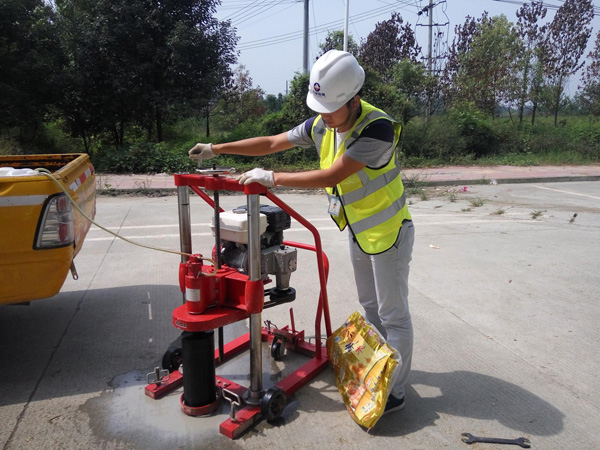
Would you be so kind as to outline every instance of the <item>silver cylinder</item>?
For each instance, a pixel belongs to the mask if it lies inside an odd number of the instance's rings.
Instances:
[[[192,250],[191,233],[190,201],[189,190],[187,186],[178,186],[177,190],[178,200],[179,223],[180,241],[180,248],[182,253],[191,254]],[[187,262],[187,257],[183,255],[181,257],[182,262]]]
[[[192,254],[191,226],[190,203],[189,188],[186,186],[178,186],[177,190],[178,200],[179,227],[180,237],[180,249],[181,253]],[[187,257],[181,254],[181,263],[187,263]],[[183,295],[183,303],[185,303],[185,292]]]
[[[248,391],[247,402],[251,404],[260,404],[263,394],[262,365],[262,324],[261,313],[250,315],[250,387]],[[248,232],[248,275],[250,281],[256,281],[261,279],[261,257],[260,234],[260,210],[259,195],[253,194],[247,196]]]

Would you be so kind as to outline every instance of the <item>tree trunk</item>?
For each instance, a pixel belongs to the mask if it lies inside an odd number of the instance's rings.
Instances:
[[[206,137],[209,138],[210,136],[209,116],[210,114],[210,105],[207,105],[206,110]]]
[[[524,70],[523,81],[521,88],[519,110],[519,125],[521,125],[523,121],[524,113],[524,109],[526,101],[527,91],[527,87],[529,83],[529,63],[527,63]]]
[[[535,123],[536,114],[537,106],[537,101],[534,101],[533,103],[532,114],[532,119],[531,121],[532,127]]]
[[[558,82],[557,88],[556,99],[554,107],[554,126],[557,127],[557,121],[560,104],[560,100],[562,93],[562,82],[563,78],[562,75],[559,79],[559,84]]]
[[[86,137],[85,132],[81,131],[80,133],[80,137],[81,137],[84,144],[84,146],[85,152],[89,154],[90,146],[90,145],[87,138]]]
[[[159,106],[157,106],[156,109],[156,122],[157,138],[157,142],[162,142],[163,140],[162,118],[162,112]]]

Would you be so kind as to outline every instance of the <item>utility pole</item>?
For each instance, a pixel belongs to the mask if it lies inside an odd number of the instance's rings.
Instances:
[[[308,46],[309,24],[309,0],[304,0],[304,25],[303,48],[303,73],[309,73],[308,62]]]
[[[429,0],[429,19],[428,42],[428,72],[431,77],[432,71],[432,62],[433,54],[432,56],[433,40],[433,16],[432,12],[433,8],[433,0]]]
[[[343,51],[347,52],[348,50],[348,33],[349,13],[349,0],[346,0],[345,13],[344,34],[343,47]]]
[[[447,0],[437,0],[437,3],[433,0],[429,0],[428,6],[425,6],[422,10],[418,12],[419,17],[424,13],[428,13],[428,24],[426,25],[417,24],[417,26],[425,26],[429,28],[428,33],[428,44],[427,67],[428,76],[431,76],[435,74],[435,69],[433,63],[434,58],[433,51],[433,26],[448,25],[448,23],[444,24],[433,23],[433,9],[438,5],[445,2]],[[426,116],[428,119],[431,114],[432,105],[431,98],[431,92],[427,93]]]

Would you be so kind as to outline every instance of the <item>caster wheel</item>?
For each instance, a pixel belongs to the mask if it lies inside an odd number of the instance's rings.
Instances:
[[[286,405],[287,401],[284,390],[277,387],[272,387],[264,395],[261,402],[261,412],[263,417],[268,421],[272,421],[280,417]]]
[[[182,350],[180,346],[171,345],[164,354],[162,360],[162,365],[163,369],[167,369],[170,373],[178,370],[182,363]]]
[[[284,355],[285,351],[285,343],[282,341],[278,339],[274,339],[271,345],[271,355],[273,359],[277,361],[281,360]]]

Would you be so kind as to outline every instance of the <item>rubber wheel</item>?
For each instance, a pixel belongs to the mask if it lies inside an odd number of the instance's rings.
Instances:
[[[182,363],[182,351],[181,347],[171,345],[164,354],[162,360],[162,365],[163,369],[167,369],[170,373],[178,370]]]
[[[272,387],[264,395],[261,402],[261,412],[263,417],[268,421],[272,421],[280,417],[286,405],[287,401],[284,390],[278,387]]]
[[[284,354],[285,348],[284,343],[278,340],[274,340],[271,345],[271,355],[273,359],[277,361],[281,360]]]

